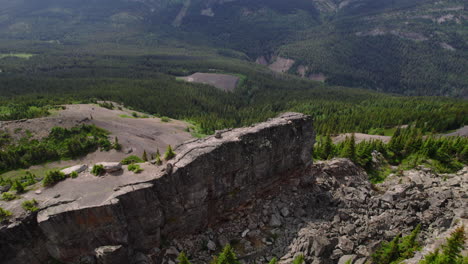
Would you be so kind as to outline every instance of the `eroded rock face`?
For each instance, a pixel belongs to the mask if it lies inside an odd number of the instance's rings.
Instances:
[[[315,137],[310,117],[295,113],[287,113],[277,118],[250,127],[219,132],[222,137],[213,137],[188,142],[176,148],[177,157],[171,161],[171,170],[162,171],[155,166],[155,176],[152,180],[128,185],[112,190],[103,189],[104,194],[109,196],[103,201],[86,201],[86,192],[81,199],[60,202],[41,209],[39,213],[0,227],[0,251],[3,263],[45,263],[50,256],[66,263],[76,263],[82,260],[96,259],[97,252],[101,261],[107,258],[111,259],[114,249],[118,255],[125,254],[129,257],[145,258],[146,262],[156,255],[162,242],[206,230],[209,226],[217,224],[225,213],[248,203],[255,197],[284,179],[296,174],[301,174],[311,163],[311,153]],[[121,244],[124,249],[105,248]]]
[[[422,231],[419,237],[423,245],[446,240],[437,239],[441,233],[468,222],[467,206],[468,202],[468,174],[465,169],[456,174],[439,175],[426,169],[406,171],[402,176],[393,175],[384,183],[373,186],[368,182],[366,173],[348,159],[336,159],[325,162],[318,162],[310,167],[305,173],[286,178],[267,192],[255,197],[247,207],[226,214],[224,218],[228,220],[200,233],[173,240],[168,247],[174,246],[190,255],[192,263],[200,264],[209,262],[214,253],[203,249],[203,241],[210,239],[217,242],[218,249],[228,241],[234,241],[234,247],[240,252],[240,258],[247,263],[268,263],[273,256],[277,257],[282,264],[290,264],[295,256],[304,255],[307,263],[327,264],[346,263],[350,258],[356,263],[365,263],[381,241],[393,239],[399,233],[407,236],[418,224],[422,224]],[[168,256],[160,255],[158,261],[166,262],[172,259]],[[423,256],[417,256],[417,261],[407,263],[417,263]],[[425,253],[432,251],[437,247],[430,247]],[[282,214],[285,207],[290,214]]]

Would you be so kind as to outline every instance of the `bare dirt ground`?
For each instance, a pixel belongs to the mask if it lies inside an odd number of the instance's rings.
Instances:
[[[311,74],[308,78],[311,80],[323,82],[325,82],[327,78],[323,73],[314,73],[316,74]]]
[[[180,78],[188,82],[201,83],[211,85],[215,87],[224,91],[233,91],[237,86],[239,81],[239,77],[231,75],[226,74],[204,73],[196,73],[186,77]]]
[[[125,157],[129,155],[136,155],[141,156],[145,149],[148,154],[155,153],[158,148],[162,154],[169,145],[175,146],[192,138],[191,134],[184,130],[191,125],[183,121],[172,120],[169,122],[163,122],[158,118],[131,118],[133,111],[123,108],[123,110],[111,110],[96,105],[84,104],[79,104],[75,105],[65,105],[66,109],[47,117],[20,121],[6,122],[2,123],[1,128],[7,131],[17,137],[23,136],[28,129],[32,134],[34,138],[39,138],[47,136],[52,127],[58,126],[68,128],[83,124],[93,124],[110,132],[110,139],[117,137],[122,145],[122,151],[118,151],[112,150],[108,152],[104,152],[98,151],[76,160],[56,162],[41,166],[35,166],[31,168],[35,169],[46,166],[46,168],[52,168],[69,166],[79,164],[91,164],[104,161],[120,161]],[[144,115],[137,112],[140,117]],[[121,117],[124,115],[129,117],[127,118]],[[131,148],[132,154],[128,153]]]
[[[284,73],[288,71],[293,66],[295,62],[294,60],[281,57],[277,57],[275,61],[271,64],[270,63],[269,67],[272,71],[280,73]]]
[[[454,132],[443,135],[449,137],[452,136],[459,136],[468,137],[468,126],[465,126],[459,129]]]
[[[386,136],[372,135],[360,133],[355,133],[355,139],[356,143],[359,143],[363,141],[380,140],[384,142],[384,143],[388,143],[389,142],[391,138],[390,136]],[[333,142],[336,143],[342,142],[347,138],[345,137],[350,137],[353,135],[350,133],[346,133],[348,134],[341,134],[337,136],[332,138]]]

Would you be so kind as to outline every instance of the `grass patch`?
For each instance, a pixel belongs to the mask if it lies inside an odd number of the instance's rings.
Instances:
[[[202,132],[203,131],[200,125],[195,122],[194,121],[185,119],[183,121],[190,124],[191,126],[188,127],[184,130],[187,132],[191,133],[192,137],[199,138],[203,138],[208,136],[209,135]]]
[[[119,117],[124,118],[137,118],[135,117],[124,114],[120,114]]]
[[[1,207],[0,208],[0,221],[2,221],[12,215],[12,213],[10,211],[6,210]]]
[[[163,116],[163,117],[160,118],[161,122],[166,122],[166,123],[171,121],[172,120],[168,117]]]
[[[137,174],[142,172],[144,170],[139,166],[141,165],[135,164],[132,164],[128,165],[128,170],[133,172]]]
[[[6,201],[10,201],[16,199],[17,197],[16,195],[8,192],[6,192],[2,194],[2,200]]]
[[[39,210],[38,206],[37,208],[38,202],[34,199],[30,200],[28,200],[24,201],[21,205],[24,210],[31,212],[35,212]]]
[[[20,178],[27,174],[28,172],[34,175],[38,178],[44,178],[47,172],[53,169],[60,169],[60,170],[65,168],[67,167],[57,168],[39,167],[41,168],[27,169],[20,169],[12,171],[7,172],[0,175],[0,178],[2,178],[6,180],[10,179],[11,180],[15,180]]]
[[[16,58],[25,59],[29,59],[34,56],[34,54],[26,53],[2,53],[4,54],[0,54],[0,59],[11,57]]]
[[[141,163],[145,162],[139,157],[135,155],[131,155],[131,156],[124,158],[121,162],[121,164],[126,165],[134,164],[135,163]]]

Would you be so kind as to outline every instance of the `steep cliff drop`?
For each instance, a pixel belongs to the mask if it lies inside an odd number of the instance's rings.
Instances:
[[[2,224],[0,231],[0,251],[2,263],[45,263],[52,258],[67,263],[130,263],[137,258],[150,255],[159,249],[165,241],[203,231],[220,221],[223,215],[248,203],[255,197],[291,175],[300,174],[312,163],[311,154],[315,138],[311,117],[295,113],[287,113],[266,122],[244,128],[222,131],[204,139],[189,141],[176,148],[177,156],[162,168],[157,166],[152,167],[152,176],[139,179],[137,174],[132,180],[115,180],[126,175],[108,175],[104,177],[93,177],[89,175],[85,183],[80,182],[75,191],[67,192],[65,187],[73,182],[68,180],[51,188],[55,194],[60,192],[60,188],[65,188],[61,195],[57,194],[52,197],[43,195],[51,190],[46,190],[36,198],[40,205],[39,212],[15,215]]]

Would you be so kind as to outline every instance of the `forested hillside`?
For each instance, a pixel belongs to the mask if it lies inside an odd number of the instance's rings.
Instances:
[[[12,1],[0,0],[0,68],[6,72],[12,58],[2,57],[9,54],[43,54],[61,56],[90,56],[89,64],[94,64],[93,56],[97,54],[129,56],[142,55],[214,55],[229,59],[237,59],[253,63],[258,57],[277,55],[296,60],[288,72],[295,75],[300,67],[305,77],[320,73],[329,84],[411,95],[446,95],[464,97],[468,96],[468,53],[467,14],[463,1],[455,0],[436,1],[432,0],[386,1],[356,0],[352,1],[258,0],[213,1],[201,0],[152,0],[136,1],[130,0],[108,1],[47,0],[39,2],[31,0]],[[101,66],[113,66],[110,61],[100,60]],[[50,58],[54,63],[57,58]]]

